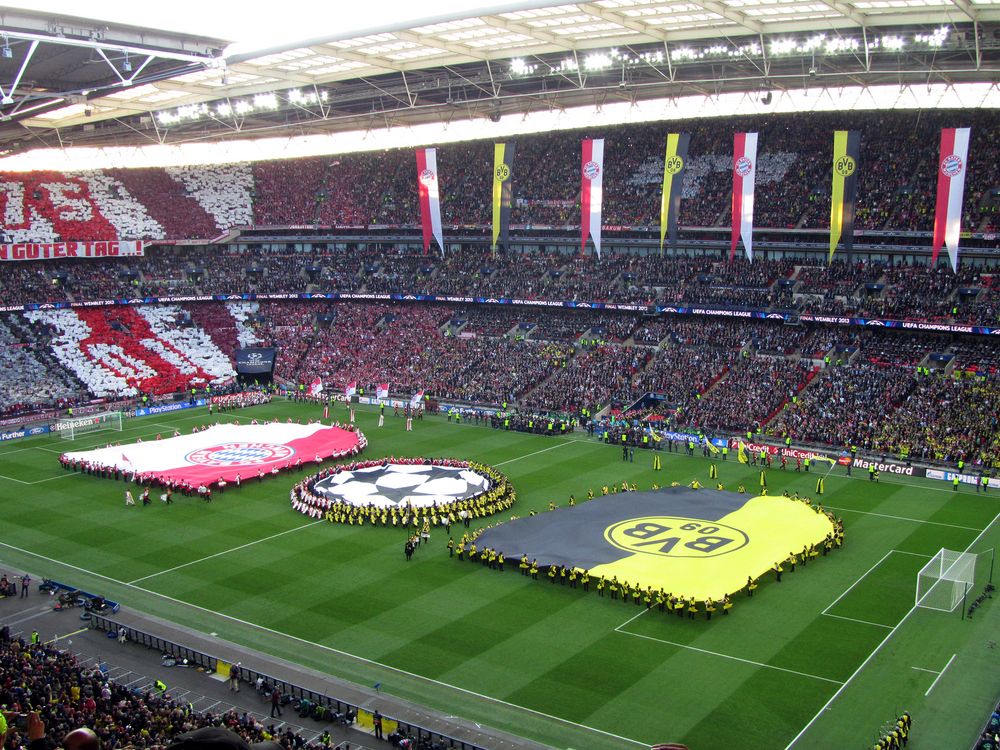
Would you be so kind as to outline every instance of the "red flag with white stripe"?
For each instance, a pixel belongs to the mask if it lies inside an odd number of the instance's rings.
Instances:
[[[377,399],[387,399],[389,395],[389,387],[388,383],[381,383],[376,385],[376,393]]]
[[[935,266],[942,244],[947,247],[953,270],[957,272],[959,243],[970,132],[970,128],[943,128],[941,134],[936,207],[933,235],[931,267]]]
[[[424,253],[428,252],[432,235],[436,239],[443,258],[444,252],[440,207],[439,184],[435,148],[416,149],[417,176],[423,237]]]
[[[583,254],[588,237],[592,237],[596,253],[600,257],[601,249],[603,157],[604,147],[604,139],[585,139],[582,143],[581,192],[581,254]]]
[[[732,228],[730,262],[734,259],[737,242],[742,238],[747,259],[752,262],[752,242],[755,176],[756,172],[757,133],[735,133],[734,140],[733,182],[732,207]]]

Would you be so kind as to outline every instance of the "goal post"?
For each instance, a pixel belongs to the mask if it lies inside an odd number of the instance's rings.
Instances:
[[[977,554],[968,552],[960,552],[942,548],[918,573],[915,607],[941,611],[952,612],[961,604],[975,583]]]
[[[60,438],[66,440],[72,440],[81,435],[107,430],[122,431],[123,427],[123,415],[121,411],[105,412],[59,419],[53,426],[54,430],[59,433]]]

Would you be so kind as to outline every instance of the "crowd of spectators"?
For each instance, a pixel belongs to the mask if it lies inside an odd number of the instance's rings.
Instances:
[[[551,377],[526,394],[522,400],[525,407],[530,410],[541,411],[546,409],[569,413],[578,413],[585,408],[592,411],[608,405],[614,397],[629,392],[632,377],[643,369],[652,357],[652,352],[648,348],[604,345],[581,351],[564,367],[555,371]]]
[[[797,395],[795,402],[787,406],[766,428],[767,433],[778,438],[790,437],[797,442],[823,443],[839,447],[855,445],[865,450],[874,450],[879,443],[882,424],[886,417],[898,408],[913,390],[915,383],[914,369],[878,364],[863,360],[851,366],[832,366],[822,370],[809,387]]]
[[[48,343],[48,350],[64,371],[71,373],[97,398],[185,392],[193,385],[219,384],[232,378],[235,374],[229,354],[221,352],[201,328],[181,324],[187,320],[178,307],[167,306],[129,306],[29,311],[23,315]]]
[[[642,314],[585,309],[430,304],[415,302],[237,301],[171,305],[45,310],[8,314],[0,322],[0,343],[7,341],[9,370],[39,373],[31,378],[0,377],[6,410],[64,404],[82,394],[102,397],[187,390],[192,384],[229,382],[233,374],[230,356],[239,345],[277,346],[275,377],[284,382],[310,384],[319,376],[329,393],[341,392],[352,382],[371,391],[384,382],[395,393],[425,392],[433,398],[475,404],[511,403],[530,411],[593,412],[606,406],[624,411],[648,393],[656,394],[656,406],[644,408],[678,426],[713,431],[758,429],[777,437],[948,459],[964,453],[969,461],[992,463],[998,454],[991,415],[996,408],[1000,345],[981,337],[812,325],[788,326],[776,321],[675,316],[648,318]]]
[[[45,738],[52,738],[56,747],[68,733],[83,727],[91,728],[102,748],[161,748],[169,746],[180,734],[204,727],[223,727],[233,731],[249,743],[273,741],[283,750],[321,750],[323,744],[310,742],[287,726],[278,730],[274,722],[266,724],[248,713],[233,709],[217,712],[192,710],[188,704],[156,688],[135,689],[109,678],[99,668],[81,666],[73,654],[50,644],[31,644],[20,638],[11,638],[6,626],[0,634],[0,670],[6,677],[0,685],[0,705],[13,714],[34,711],[39,716],[42,746],[51,746]],[[21,750],[38,745],[29,741],[30,728],[18,728],[12,721],[7,728],[6,747]]]
[[[742,357],[707,394],[692,401],[677,416],[677,425],[709,432],[728,430],[742,431],[747,428],[758,428],[765,423],[788,401],[806,385],[810,371],[798,363],[776,357]]]
[[[916,458],[952,462],[962,460],[971,465],[993,468],[1000,462],[1000,387],[995,379],[983,379],[976,377],[957,378],[933,376],[916,377],[914,386],[897,408],[879,419],[873,448],[881,451]]]
[[[756,259],[752,264],[741,257],[732,262],[713,251],[698,257],[606,253],[601,259],[556,253],[520,252],[490,254],[479,248],[458,249],[441,258],[391,247],[333,248],[323,245],[262,244],[225,247],[209,256],[204,250],[188,248],[153,248],[146,256],[105,261],[55,260],[4,264],[12,282],[0,291],[0,302],[8,304],[163,296],[322,292],[424,294],[522,300],[611,302],[813,313],[996,325],[998,295],[993,290],[994,267],[961,269],[957,275],[941,266],[933,270],[919,264],[874,265],[834,263],[829,280],[815,258]],[[612,335],[621,340],[625,330]]]
[[[23,319],[0,320],[0,418],[14,417],[85,400],[89,397],[84,386],[67,371],[55,365],[47,348],[47,341],[36,333],[27,321]]]
[[[75,173],[40,172],[0,174],[6,229],[16,241],[111,239],[117,238],[210,239],[235,226],[420,226],[412,149],[395,150],[237,164]],[[717,119],[686,121],[682,127],[692,135],[680,212],[682,227],[725,227],[730,220],[733,131],[758,132],[756,227],[781,229],[826,228],[829,218],[829,157],[834,129],[850,128],[862,131],[856,220],[858,229],[931,231],[933,221],[940,128],[953,124],[953,113],[857,112],[743,117],[721,125]],[[613,228],[656,230],[659,226],[665,127],[662,122],[528,135],[518,138],[512,216],[513,227],[575,228],[579,221],[579,140],[589,137],[605,138],[604,224]],[[492,142],[472,141],[443,145],[437,150],[444,226],[482,227],[490,225]],[[997,124],[985,110],[961,113],[971,132],[963,226],[974,231],[989,229],[997,214],[994,169],[998,153]],[[589,286],[598,279],[569,273]]]

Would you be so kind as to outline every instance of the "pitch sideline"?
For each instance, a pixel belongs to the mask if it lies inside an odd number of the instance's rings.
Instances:
[[[547,719],[593,732],[643,748],[648,748],[649,744],[546,713],[421,675],[312,641],[185,601],[61,561],[0,541],[0,546],[61,566],[117,584],[172,603],[180,606],[194,609],[253,629],[320,649],[327,652],[414,679],[459,692],[490,703],[494,703],[532,714]]]

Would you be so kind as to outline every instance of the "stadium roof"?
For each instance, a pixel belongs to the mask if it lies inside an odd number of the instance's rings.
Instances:
[[[40,146],[161,144],[274,134],[291,129],[302,135],[371,127],[373,122],[404,124],[485,117],[602,102],[739,91],[778,91],[813,86],[980,82],[996,83],[1000,69],[1000,0],[600,0],[560,4],[535,0],[394,23],[378,21],[381,5],[368,6],[369,28],[312,35],[309,30],[326,26],[327,18],[312,13],[295,18],[305,38],[251,51],[230,44],[233,40],[6,9],[2,13],[0,146],[7,154]],[[191,16],[191,26],[206,27],[201,17]]]

